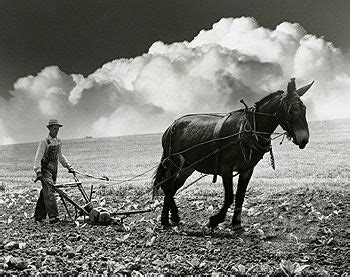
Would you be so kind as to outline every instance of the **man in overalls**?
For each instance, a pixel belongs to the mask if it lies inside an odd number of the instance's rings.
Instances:
[[[48,136],[40,141],[36,154],[34,164],[34,170],[37,176],[36,181],[40,180],[42,184],[42,187],[39,198],[36,205],[34,216],[35,221],[42,222],[48,214],[50,224],[51,223],[59,222],[58,214],[58,210],[55,196],[53,191],[48,184],[56,184],[58,161],[62,164],[62,166],[68,169],[69,173],[73,173],[75,172],[65,157],[62,153],[62,144],[61,140],[57,138],[58,129],[63,126],[55,119],[50,119],[47,127],[50,131]]]

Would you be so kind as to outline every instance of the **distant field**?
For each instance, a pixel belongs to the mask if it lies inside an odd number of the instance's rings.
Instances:
[[[348,189],[350,161],[349,155],[350,141],[350,119],[341,120],[310,122],[310,141],[305,150],[301,150],[290,141],[286,140],[279,146],[280,139],[275,140],[273,144],[276,163],[276,168],[275,172],[269,164],[269,155],[266,154],[264,160],[259,163],[255,170],[250,187],[266,190],[277,190],[299,186],[320,187],[327,189]],[[157,164],[162,152],[160,142],[161,134],[144,135],[117,137],[68,140],[64,141],[63,152],[77,170],[99,176],[105,174],[111,179],[125,179],[141,173]],[[7,190],[14,190],[39,186],[30,182],[34,175],[32,168],[33,161],[38,143],[27,143],[7,146],[0,146],[0,180]],[[221,190],[221,181],[214,185],[211,184],[211,177],[207,177],[190,189],[208,188]],[[61,167],[57,183],[70,180],[70,175]],[[130,182],[133,186],[144,185],[150,185],[150,180]],[[95,183],[99,184],[104,182],[85,178],[81,178],[85,184]]]

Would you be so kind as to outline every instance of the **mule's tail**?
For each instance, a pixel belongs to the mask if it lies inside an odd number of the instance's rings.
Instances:
[[[166,159],[164,156],[164,152],[163,154],[161,160],[154,174],[153,179],[153,191],[152,193],[153,197],[159,195],[159,189],[161,185],[161,183],[166,177],[167,168],[165,167],[164,163]]]

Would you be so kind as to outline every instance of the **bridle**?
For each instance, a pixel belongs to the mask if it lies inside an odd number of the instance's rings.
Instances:
[[[278,124],[286,131],[287,137],[291,138],[295,136],[293,129],[292,131],[291,118],[291,110],[293,106],[297,105],[301,105],[303,109],[305,109],[305,105],[303,103],[299,98],[294,101],[290,103],[289,104],[287,100],[285,102],[286,98],[282,98],[278,107],[276,111],[273,116],[277,119]],[[283,109],[283,116],[286,118],[281,118],[280,112],[283,107],[283,106],[287,106]]]
[[[245,110],[246,114],[247,122],[250,126],[250,129],[255,139],[253,141],[253,147],[260,151],[267,152],[271,149],[271,140],[276,138],[271,138],[271,134],[263,132],[257,131],[256,126],[256,116],[260,115],[273,117],[277,122],[285,131],[283,134],[279,133],[277,137],[281,135],[285,136],[286,134],[288,138],[294,137],[294,133],[291,127],[291,118],[290,111],[294,105],[300,105],[305,106],[301,100],[299,99],[290,103],[288,103],[285,98],[281,98],[277,110],[273,113],[267,113],[258,111],[258,106],[256,102],[253,107],[250,108],[249,109],[242,99],[241,101],[245,106]],[[259,141],[259,137],[269,143],[267,144],[261,144]],[[252,114],[252,122],[250,122],[248,114]],[[283,108],[282,114],[285,118],[281,117],[281,111]],[[284,107],[286,103],[286,109]],[[268,138],[265,138],[267,134]]]

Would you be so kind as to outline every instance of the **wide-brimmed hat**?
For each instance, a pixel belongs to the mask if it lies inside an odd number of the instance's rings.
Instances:
[[[59,123],[57,119],[50,119],[47,126],[49,129],[50,126],[57,125],[60,127],[64,126],[63,125]]]

